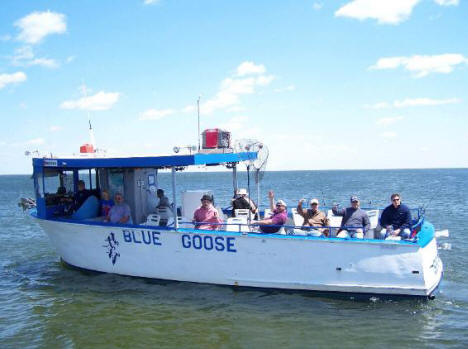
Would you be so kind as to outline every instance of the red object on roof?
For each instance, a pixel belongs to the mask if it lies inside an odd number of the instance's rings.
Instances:
[[[230,148],[231,136],[230,132],[220,129],[216,128],[214,129],[206,129],[202,134],[203,145],[203,149],[227,148]]]
[[[84,145],[80,146],[80,153],[94,153],[94,148],[92,144],[82,144]]]

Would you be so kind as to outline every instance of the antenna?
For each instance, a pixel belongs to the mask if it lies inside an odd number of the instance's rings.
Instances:
[[[200,100],[201,96],[199,96],[197,100],[197,105],[198,123],[198,150],[199,152],[201,148],[200,143]]]
[[[89,139],[90,143],[92,146],[94,152],[96,149],[96,145],[94,133],[91,122],[90,110],[87,110],[87,114],[89,126]],[[85,97],[88,97],[86,84],[85,86],[83,79],[82,81],[83,91]]]

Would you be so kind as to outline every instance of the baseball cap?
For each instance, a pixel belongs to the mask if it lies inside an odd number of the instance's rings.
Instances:
[[[311,205],[315,203],[315,204],[319,204],[319,203],[318,199],[314,198],[310,200],[310,203]]]
[[[239,188],[237,193],[239,194],[237,195],[247,195],[247,190],[244,188]]]
[[[355,202],[359,201],[359,198],[356,196],[351,196],[350,200],[351,202]]]
[[[287,207],[286,203],[284,202],[286,201],[281,200],[277,200],[276,203],[276,205],[281,205]]]

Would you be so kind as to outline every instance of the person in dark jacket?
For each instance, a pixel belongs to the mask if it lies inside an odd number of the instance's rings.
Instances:
[[[76,212],[91,194],[91,192],[85,188],[85,183],[82,179],[77,182],[78,191],[74,194],[73,201],[72,211]]]
[[[347,237],[362,239],[364,238],[364,233],[370,229],[370,222],[367,214],[364,210],[360,209],[360,202],[357,196],[352,196],[350,200],[351,202],[351,207],[339,209],[336,205],[332,209],[333,214],[338,216],[342,216],[341,225],[337,235],[338,238],[349,238]]]
[[[401,203],[401,196],[396,193],[391,195],[391,200],[392,204],[385,208],[381,216],[380,220],[380,224],[381,230],[380,234],[386,238],[395,239],[395,237],[399,237],[402,239],[409,239],[411,232],[411,213],[409,208],[405,205]]]
[[[232,200],[232,216],[235,217],[235,210],[238,209],[249,209],[254,216],[254,219],[258,219],[258,210],[257,206],[254,201],[249,198],[248,194],[246,189],[242,188],[240,188],[237,192],[236,198]]]

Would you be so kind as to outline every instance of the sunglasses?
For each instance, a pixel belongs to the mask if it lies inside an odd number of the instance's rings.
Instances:
[[[400,199],[398,198],[394,198],[396,199],[392,199],[392,201],[400,201]]]
[[[317,203],[313,203],[310,205],[314,206],[315,205],[319,205]]]

